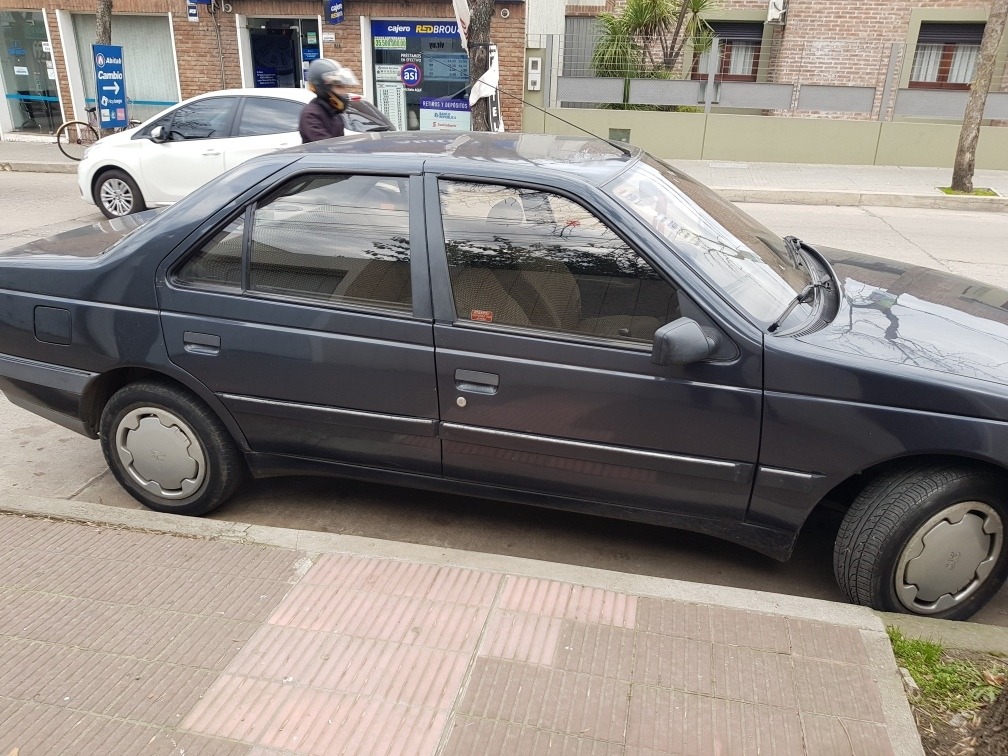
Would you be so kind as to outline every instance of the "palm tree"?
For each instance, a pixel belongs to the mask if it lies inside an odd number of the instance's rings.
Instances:
[[[619,15],[604,13],[598,16],[601,32],[590,62],[597,77],[624,78],[624,105],[628,102],[630,80],[636,78],[670,78],[687,42],[696,50],[707,50],[713,37],[713,30],[702,16],[714,5],[714,0],[629,0]]]

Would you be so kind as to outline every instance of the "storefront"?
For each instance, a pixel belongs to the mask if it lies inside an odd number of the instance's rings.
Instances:
[[[40,11],[0,11],[0,77],[2,81],[6,107],[0,113],[0,131],[51,134],[63,121],[57,86],[57,74],[52,54],[52,44],[48,34],[44,14]]]
[[[250,75],[243,77],[245,85],[259,88],[280,87],[303,87],[307,69],[311,61],[321,57],[320,18],[267,18],[247,17],[245,25],[248,32],[248,47],[251,66]]]
[[[469,58],[461,43],[456,22],[441,20],[371,20],[370,28],[371,71],[375,103],[400,130],[435,129],[469,131],[471,122],[468,101]]]

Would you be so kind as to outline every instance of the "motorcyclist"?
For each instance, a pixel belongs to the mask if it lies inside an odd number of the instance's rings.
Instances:
[[[303,108],[299,122],[299,131],[305,143],[344,135],[344,123],[342,115],[349,103],[349,88],[358,85],[358,79],[350,69],[331,59],[320,58],[311,62],[307,74],[307,88],[318,96]]]

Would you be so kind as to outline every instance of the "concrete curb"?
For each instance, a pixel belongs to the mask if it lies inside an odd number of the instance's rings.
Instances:
[[[60,163],[21,161],[13,161],[9,162],[0,162],[0,172],[24,172],[47,173],[58,173],[75,174],[77,170],[77,166],[76,162]]]
[[[975,197],[938,194],[934,195],[889,193],[834,190],[792,190],[741,188],[714,188],[717,193],[731,202],[748,203],[844,206],[874,206],[950,210],[961,210],[999,212],[1008,212],[1008,197]]]

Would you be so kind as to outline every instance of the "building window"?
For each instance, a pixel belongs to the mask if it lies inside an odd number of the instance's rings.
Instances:
[[[717,80],[732,81],[756,81],[760,58],[763,30],[763,23],[745,23],[711,22],[710,25],[719,44],[720,63],[715,76]],[[693,58],[692,79],[706,79],[709,71],[710,50],[701,53]]]
[[[984,28],[982,23],[961,24],[941,23],[922,23],[919,34],[911,72],[910,87],[929,88],[968,89],[974,74]]]

